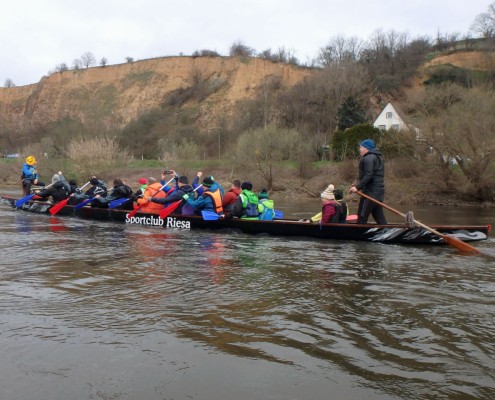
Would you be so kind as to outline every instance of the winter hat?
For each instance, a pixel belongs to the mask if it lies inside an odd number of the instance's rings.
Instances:
[[[54,174],[52,178],[52,184],[54,184],[60,181],[60,176],[58,174]]]
[[[321,198],[324,199],[330,200],[334,200],[335,198],[333,193],[334,189],[334,185],[330,184],[321,194]]]
[[[333,193],[335,197],[335,200],[339,200],[343,199],[344,195],[343,190],[338,188],[338,189],[333,190]]]
[[[259,192],[258,197],[261,198],[268,198],[268,194],[266,188],[264,188]]]
[[[184,184],[188,184],[188,180],[187,176],[183,175],[179,177],[178,182]]]
[[[360,143],[360,147],[361,146],[369,150],[371,150],[375,148],[375,146],[373,140],[369,139],[366,139]]]
[[[157,182],[157,180],[153,177],[149,177],[147,182],[149,183],[147,184],[152,184]]]
[[[241,184],[241,189],[244,190],[250,190],[248,191],[252,190],[253,186],[249,181],[246,181]]]
[[[97,185],[99,184],[99,180],[97,178],[93,178],[90,180],[90,184],[93,185]]]
[[[77,185],[76,180],[74,179],[70,179],[69,182],[70,185]]]
[[[143,185],[147,183],[147,182],[146,178],[142,178],[139,180],[139,184]]]
[[[210,187],[214,184],[214,180],[210,177],[207,177],[203,179],[202,184],[203,186]]]

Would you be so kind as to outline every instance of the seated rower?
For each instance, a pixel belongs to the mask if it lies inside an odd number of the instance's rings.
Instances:
[[[153,204],[155,207],[158,206],[158,212],[162,210],[164,205],[165,206],[178,201],[182,201],[178,208],[173,211],[172,214],[179,215],[194,215],[194,209],[188,204],[186,204],[187,200],[183,198],[185,195],[193,197],[194,195],[192,186],[189,185],[187,176],[183,175],[177,179],[177,185],[178,189],[168,196],[167,197],[163,196],[150,197],[145,197],[145,199],[151,202],[157,204]],[[144,205],[143,211],[145,207]]]
[[[96,177],[90,178],[90,188],[84,193],[74,193],[70,195],[71,200],[69,201],[71,205],[75,205],[79,204],[84,201],[94,197],[98,195],[102,196],[106,196],[107,189],[102,184]],[[96,207],[100,205],[99,201],[95,200],[91,202],[91,207]],[[80,189],[77,190],[80,192]]]
[[[23,196],[30,195],[31,185],[45,186],[44,182],[39,181],[36,165],[36,161],[34,157],[30,156],[26,158],[26,161],[23,166],[21,179],[22,183],[23,191]]]
[[[313,222],[328,223],[345,223],[345,217],[342,211],[343,207],[335,200],[334,190],[334,186],[330,184],[321,195],[322,205],[322,212],[316,215],[309,220],[301,220],[307,223]]]
[[[152,183],[149,183],[147,179],[146,181],[146,178],[141,178],[139,181],[140,187],[135,193],[137,197],[142,196],[143,196],[147,187],[152,184]],[[156,183],[156,179],[155,181],[153,183]],[[163,185],[160,185],[160,189],[161,187]],[[139,200],[138,203],[139,205]]]
[[[222,204],[224,211],[225,212],[229,212],[233,210],[234,204],[237,199],[237,198],[241,192],[241,182],[238,180],[234,180],[231,185],[231,189],[227,192],[223,198]]]
[[[150,184],[144,189],[143,198],[138,198],[136,202],[139,205],[145,203],[141,210],[143,212],[158,213],[164,208],[147,200],[152,198],[152,196],[156,196],[153,198],[165,198],[166,194],[161,190],[160,190],[163,185],[159,182],[153,177],[151,177],[146,181]],[[141,188],[136,194],[140,192]]]
[[[194,215],[201,215],[201,211],[208,211],[217,213],[219,215],[223,214],[222,201],[220,189],[218,186],[215,190],[211,189],[215,182],[209,177],[206,177],[202,182],[202,189],[204,190],[203,194],[196,199],[190,198],[187,194],[183,197],[186,201],[188,205],[194,209]]]
[[[209,178],[212,182],[213,180],[213,185],[211,186],[211,190],[215,192],[218,188],[220,190],[220,194],[223,201],[224,194],[224,190],[222,186],[217,183],[213,177],[213,176],[210,175],[206,177]],[[198,181],[199,183],[199,179],[202,175],[202,172],[198,172],[197,177],[193,180],[192,185],[193,189],[195,189],[199,186]],[[203,188],[199,188],[196,192],[198,195],[198,197],[202,195],[203,191]]]
[[[105,197],[98,195],[95,196],[98,201],[100,205],[108,205],[111,201],[126,198],[130,200],[117,208],[120,209],[132,209],[133,203],[137,199],[132,190],[126,183],[119,178],[113,180],[114,185],[113,190],[111,194]]]
[[[261,220],[267,220],[269,221],[274,220],[274,204],[273,200],[268,200],[268,192],[264,187],[258,194],[259,201],[258,206],[258,210],[259,214],[258,219]]]
[[[346,203],[343,199],[344,198],[344,194],[342,190],[338,188],[333,191],[333,193],[335,197],[335,201],[341,206],[341,210],[338,223],[347,223],[347,218],[349,215],[349,211],[348,207]]]
[[[258,198],[256,194],[252,193],[252,184],[248,181],[241,183],[242,192],[238,197],[231,212],[230,212],[225,215],[225,219],[230,219],[234,217],[244,219],[258,219]]]
[[[48,200],[48,196],[52,196],[53,203],[55,204],[68,198],[68,193],[67,188],[65,184],[66,182],[61,171],[59,173],[53,175],[52,180],[52,187],[42,190],[38,190],[35,192],[38,196],[42,198],[41,200]]]

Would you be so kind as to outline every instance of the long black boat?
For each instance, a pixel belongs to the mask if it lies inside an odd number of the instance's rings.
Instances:
[[[162,220],[157,214],[139,212],[131,218],[127,217],[130,211],[114,209],[111,210],[86,206],[76,211],[73,206],[66,205],[56,215],[124,223],[162,227],[166,229],[192,229],[233,230],[248,234],[266,234],[276,236],[290,236],[309,237],[321,239],[362,241],[386,243],[421,244],[437,245],[446,244],[442,239],[427,230],[417,227],[410,228],[404,224],[377,225],[373,224],[364,225],[352,224],[308,224],[289,219],[266,221],[231,219],[227,220],[221,218],[215,221],[205,220],[199,216],[191,216],[171,215]],[[453,236],[465,242],[481,241],[487,239],[491,226],[440,226],[436,225],[430,227],[441,233]],[[49,214],[49,210],[54,204],[44,202],[30,201],[21,206],[19,210],[42,214]],[[9,196],[1,196],[2,202],[14,208],[16,199]]]

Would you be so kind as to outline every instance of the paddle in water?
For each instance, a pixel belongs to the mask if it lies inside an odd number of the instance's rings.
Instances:
[[[136,214],[143,206],[149,202],[150,201],[146,200],[140,205],[136,208],[130,213],[129,212],[128,218],[130,218]],[[175,179],[175,176],[167,182],[152,196],[151,197],[153,198],[171,182]]]
[[[18,208],[22,206],[24,204],[32,199],[32,198],[37,195],[35,193],[30,195],[29,195],[22,198],[16,201],[15,204],[16,208]],[[46,189],[52,186],[53,184],[53,183],[45,187],[43,188]]]
[[[53,207],[48,211],[50,212],[52,216],[56,214],[69,202],[70,198],[69,196],[67,199],[60,202]],[[85,188],[90,182],[87,182],[81,189],[81,190]]]
[[[453,236],[443,234],[429,227],[414,219],[413,218],[413,222],[417,225],[433,233],[445,241],[444,242],[461,251],[466,252],[479,253],[483,253],[480,250],[468,244]],[[397,210],[393,209],[392,207],[388,206],[373,198],[357,190],[356,193],[365,198],[378,204],[384,208],[396,214],[406,218],[406,215]]]

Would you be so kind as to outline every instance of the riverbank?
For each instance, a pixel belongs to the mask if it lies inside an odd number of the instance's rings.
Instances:
[[[298,163],[283,163],[276,166],[273,173],[274,179],[270,196],[274,199],[302,199],[319,198],[320,193],[330,184],[345,191],[345,201],[353,203],[359,200],[358,195],[348,195],[347,191],[356,181],[358,160],[344,162],[318,162],[308,163],[303,169]],[[138,179],[154,177],[158,180],[165,169],[175,168],[178,173],[186,174],[192,182],[198,171],[203,172],[203,176],[212,175],[218,183],[228,191],[233,180],[238,179],[242,182],[248,180],[253,183],[255,192],[267,186],[256,167],[248,170],[239,168],[225,160],[200,160],[187,163],[180,161],[181,168],[170,166],[165,167],[162,160],[136,160],[127,165],[99,172],[99,178],[109,183],[116,177],[120,177],[135,190],[139,189]],[[476,202],[471,200],[464,194],[444,190],[435,182],[431,182],[426,171],[411,169],[404,171],[404,167],[388,163],[386,181],[386,202],[404,205],[421,205],[487,207],[495,207],[495,202]],[[0,159],[0,187],[12,188],[18,187],[22,165],[21,160]],[[65,159],[42,160],[38,167],[43,180],[48,181],[55,171],[62,170],[68,179],[72,178],[70,161]]]

